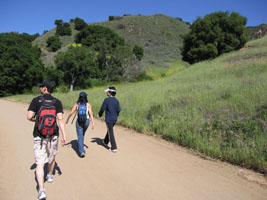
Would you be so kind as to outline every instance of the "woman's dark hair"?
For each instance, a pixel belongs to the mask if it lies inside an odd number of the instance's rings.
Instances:
[[[80,97],[78,98],[77,103],[83,104],[88,103],[87,97],[82,96],[78,96]]]
[[[109,93],[113,96],[117,95],[116,94],[116,92],[109,91],[111,92]],[[114,87],[110,87],[108,88],[116,91],[116,88]]]

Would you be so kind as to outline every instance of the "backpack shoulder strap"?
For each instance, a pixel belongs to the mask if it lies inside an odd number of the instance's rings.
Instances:
[[[42,102],[43,104],[45,100],[45,99],[41,94],[40,98]]]
[[[57,98],[53,98],[52,103],[52,105],[56,105],[54,104],[59,100]]]

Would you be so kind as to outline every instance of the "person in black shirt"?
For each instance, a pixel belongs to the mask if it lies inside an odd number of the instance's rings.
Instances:
[[[66,144],[66,140],[65,127],[63,117],[63,109],[61,101],[53,97],[51,94],[53,90],[53,84],[48,80],[46,80],[41,83],[37,85],[40,87],[41,96],[34,98],[29,106],[28,110],[27,119],[35,123],[33,132],[34,142],[34,152],[36,164],[36,176],[39,188],[38,199],[42,199],[46,198],[46,192],[44,188],[44,164],[48,162],[48,169],[47,182],[53,182],[53,172],[55,164],[55,157],[58,151],[58,142],[59,132],[58,127],[50,137],[43,137],[38,128],[38,119],[35,118],[37,114],[44,102],[42,101],[49,102],[54,102],[56,113],[57,122],[55,123],[56,128],[58,124],[62,134],[61,142],[63,146]]]
[[[104,140],[103,141],[104,146],[108,148],[113,152],[117,152],[117,147],[114,134],[113,128],[117,121],[119,114],[121,110],[119,101],[115,98],[116,92],[116,88],[114,87],[110,87],[104,91],[108,93],[107,94],[108,98],[105,98],[103,103],[99,112],[99,116],[102,117],[102,116],[105,111],[105,120],[107,127],[107,133]],[[111,144],[111,150],[108,146],[109,141]]]

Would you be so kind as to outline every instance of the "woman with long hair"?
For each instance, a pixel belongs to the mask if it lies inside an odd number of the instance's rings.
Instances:
[[[73,113],[77,112],[78,118],[77,116],[76,125],[76,129],[78,140],[78,148],[80,156],[81,157],[85,157],[84,143],[84,139],[85,133],[89,125],[91,120],[91,128],[94,129],[94,120],[91,106],[88,102],[87,98],[87,94],[85,92],[81,92],[77,101],[73,106],[73,107],[69,115],[68,116],[66,123],[66,125],[73,114]]]

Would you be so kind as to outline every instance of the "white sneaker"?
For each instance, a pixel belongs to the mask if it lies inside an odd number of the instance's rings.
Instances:
[[[118,152],[117,151],[117,149],[110,150],[114,153]]]
[[[54,175],[47,175],[47,181],[48,183],[52,183],[53,181]]]
[[[46,193],[45,189],[43,190],[39,190],[39,191],[38,195],[37,200],[42,200],[46,199]]]

